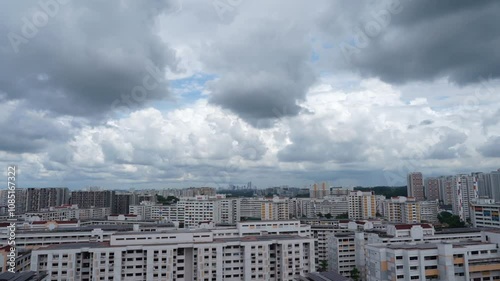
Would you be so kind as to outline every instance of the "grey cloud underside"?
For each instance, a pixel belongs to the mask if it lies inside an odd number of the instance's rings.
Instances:
[[[3,4],[0,14],[2,21],[0,28],[0,102],[19,101],[19,106],[0,123],[0,130],[11,133],[11,138],[3,137],[0,141],[0,151],[9,151],[18,153],[39,151],[50,144],[64,142],[71,138],[70,128],[61,126],[56,120],[59,116],[71,116],[82,117],[95,123],[99,123],[108,118],[111,113],[120,113],[139,108],[150,101],[169,97],[167,82],[164,77],[166,68],[176,69],[176,55],[154,32],[154,18],[171,7],[168,1],[150,1],[146,2],[127,1],[120,4],[100,1],[71,1],[67,4],[58,6],[49,17],[46,25],[39,27],[33,25],[33,16],[43,11],[38,1],[10,1]],[[133,92],[134,87],[143,85],[146,78],[148,85],[153,85],[143,96],[143,92]],[[75,120],[73,127],[79,128],[79,121]],[[22,41],[11,41],[13,38],[23,38]],[[44,116],[33,114],[35,112],[44,112]]]
[[[315,80],[315,74],[309,63],[310,49],[304,37],[304,30],[295,26],[284,28],[284,22],[266,21],[247,27],[243,27],[234,34],[230,34],[227,38],[216,43],[207,51],[204,61],[214,71],[220,75],[220,79],[214,81],[209,85],[212,92],[210,101],[234,112],[251,124],[257,127],[267,127],[272,124],[271,120],[297,115],[302,109],[297,103],[304,100],[308,89]]]
[[[7,99],[26,99],[28,108],[49,110],[62,115],[83,116],[98,119],[105,117],[110,111],[118,106],[126,106],[132,109],[140,107],[149,100],[162,99],[168,97],[167,84],[164,78],[165,68],[175,69],[176,62],[175,53],[156,36],[153,27],[154,17],[169,7],[162,1],[141,2],[127,1],[121,4],[99,1],[71,2],[65,5],[60,5],[57,13],[48,19],[48,25],[38,28],[34,36],[15,46],[19,50],[15,53],[8,36],[2,36],[0,40],[2,63],[0,67],[0,91],[6,93]],[[28,3],[9,2],[0,12],[0,16],[9,21],[0,27],[1,34],[15,34],[24,37],[23,29],[26,24],[21,19],[25,17],[31,20],[34,13],[42,10],[35,0]],[[146,68],[150,63],[158,68],[155,79],[147,82],[158,84],[155,88],[148,91],[146,96],[125,103],[122,99],[122,95],[131,96],[134,87],[143,85],[144,76],[151,75]]]
[[[454,1],[450,0],[440,1],[410,1],[400,0],[401,13],[391,14],[389,24],[373,37],[368,37],[368,45],[358,48],[349,57],[349,67],[366,76],[378,77],[385,81],[392,83],[404,83],[410,81],[430,81],[444,77],[457,84],[462,85],[476,82],[487,79],[500,77],[500,55],[497,50],[500,45],[500,19],[497,15],[500,11],[500,1]],[[361,30],[367,30],[363,27],[375,19],[373,13],[378,13],[383,9],[379,7],[368,11],[358,22],[354,22],[353,26],[361,26]],[[360,42],[358,34],[353,32],[348,38],[355,42]]]
[[[500,136],[492,136],[481,146],[477,149],[484,157],[500,157]]]

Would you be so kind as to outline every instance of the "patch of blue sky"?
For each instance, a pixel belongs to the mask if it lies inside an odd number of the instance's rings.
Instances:
[[[187,105],[195,102],[200,99],[205,98],[204,92],[207,82],[217,79],[219,77],[216,75],[204,73],[198,73],[186,78],[171,80],[169,82],[169,89],[171,94],[171,98],[155,102],[151,105],[162,111],[168,111],[183,107]]]

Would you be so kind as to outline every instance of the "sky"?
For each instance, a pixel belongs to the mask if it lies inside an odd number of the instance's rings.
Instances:
[[[18,165],[18,186],[66,186],[72,188],[99,186],[110,188],[224,186],[250,182],[259,187],[285,185],[301,187],[325,180],[336,186],[405,185],[407,172],[420,171],[429,176],[497,170],[500,166],[500,32],[500,1],[431,0],[309,1],[218,0],[106,1],[43,0],[39,1],[6,1],[1,4],[0,15],[0,162],[5,168],[11,164]]]

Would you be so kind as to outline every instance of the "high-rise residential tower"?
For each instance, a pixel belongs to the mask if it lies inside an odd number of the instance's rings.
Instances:
[[[408,173],[407,182],[407,187],[408,197],[414,197],[416,201],[420,201],[425,200],[424,193],[424,184],[423,177],[422,173],[418,172],[414,172],[409,174]]]

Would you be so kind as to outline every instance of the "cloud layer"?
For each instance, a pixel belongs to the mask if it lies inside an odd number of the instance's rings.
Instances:
[[[417,1],[401,0],[373,1],[363,4],[340,1],[318,1],[313,4],[296,1],[222,1],[223,5],[189,0],[108,3],[48,0],[9,2],[0,13],[0,99],[0,163],[16,163],[22,168],[25,182],[31,185],[57,184],[78,187],[88,184],[113,185],[222,185],[252,181],[264,186],[274,184],[302,185],[322,179],[348,185],[402,184],[406,173],[415,169],[434,174],[497,169],[500,143],[499,108],[499,56],[497,50],[500,38],[497,16],[500,8],[498,1]]]

